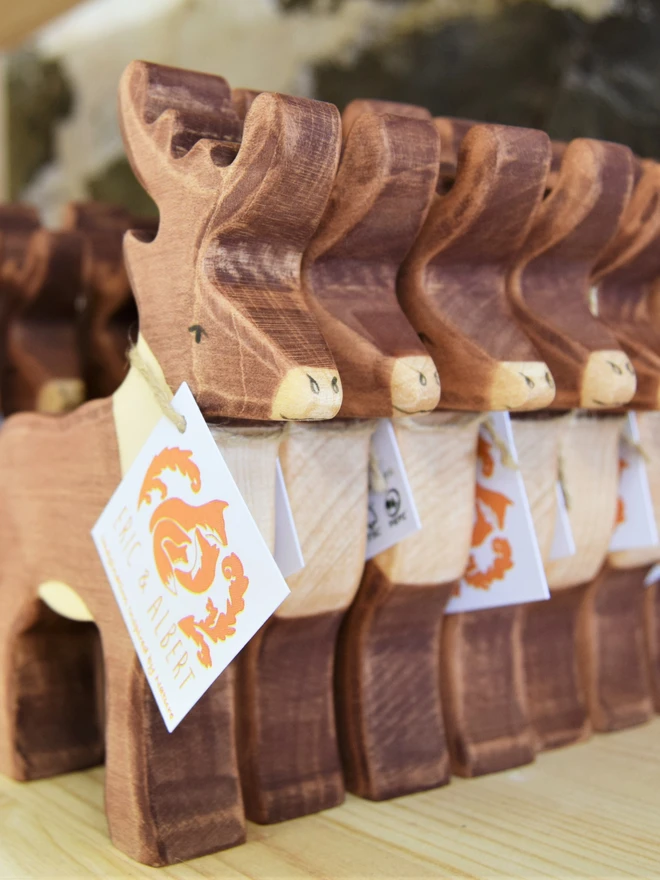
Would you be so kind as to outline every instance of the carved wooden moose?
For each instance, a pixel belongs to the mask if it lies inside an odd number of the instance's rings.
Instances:
[[[8,419],[0,435],[4,473],[0,541],[11,549],[1,575],[4,608],[1,635],[5,659],[0,678],[0,768],[19,778],[29,777],[33,760],[50,747],[24,720],[34,702],[47,698],[48,670],[59,658],[44,655],[26,636],[39,615],[38,590],[46,582],[76,591],[102,633],[106,701],[106,805],[111,837],[117,846],[140,861],[156,865],[196,856],[243,841],[245,829],[234,737],[233,676],[231,666],[170,735],[160,717],[88,532],[162,412],[150,387],[155,384],[168,395],[186,380],[206,418],[288,419],[333,417],[341,404],[341,388],[333,360],[301,293],[301,256],[322,215],[335,173],[340,143],[340,121],[335,107],[305,100],[263,94],[254,101],[242,126],[232,107],[229,89],[223,79],[136,62],[127,69],[120,87],[121,120],[128,153],[136,172],[160,207],[158,234],[130,233],[124,245],[129,274],[139,305],[141,333],[137,347],[151,382],[133,368],[112,398],[87,404],[59,420],[23,413]],[[32,664],[35,685],[20,707],[15,704],[17,651]],[[50,754],[49,773],[72,769],[72,756],[64,751]]]
[[[240,710],[239,753],[247,816],[261,822],[277,821],[339,804],[344,798],[344,784],[337,744],[333,698],[334,657],[338,627],[359,585],[364,563],[367,523],[367,481],[370,439],[377,417],[396,417],[432,410],[439,401],[440,387],[435,365],[402,312],[396,300],[396,275],[423,222],[434,192],[439,156],[438,139],[429,118],[405,119],[395,116],[361,116],[349,124],[349,111],[344,116],[342,158],[324,216],[303,257],[302,278],[307,301],[329,345],[341,375],[344,394],[338,422],[290,427],[280,455],[306,564],[304,570],[288,579],[293,593],[245,649],[240,664],[244,697]]]

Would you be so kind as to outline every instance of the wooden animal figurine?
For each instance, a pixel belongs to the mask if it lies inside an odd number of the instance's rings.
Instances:
[[[0,543],[7,548],[0,579],[4,611],[0,630],[5,660],[0,678],[0,768],[18,778],[25,778],[32,755],[46,748],[38,730],[25,724],[31,705],[45,696],[37,685],[59,658],[31,652],[35,685],[22,707],[16,707],[13,650],[38,613],[38,595],[62,608],[63,597],[77,595],[79,616],[92,616],[101,634],[105,677],[106,808],[112,842],[135,859],[153,865],[168,864],[243,842],[245,827],[234,734],[234,674],[231,665],[170,735],[164,726],[88,532],[162,413],[159,401],[186,380],[209,423],[225,418],[288,419],[333,417],[342,399],[332,387],[339,381],[332,358],[301,293],[300,266],[303,252],[321,218],[335,174],[340,144],[339,114],[331,105],[274,95],[258,96],[241,125],[232,108],[230,90],[222,78],[135,62],[126,71],[120,84],[120,111],[125,142],[132,166],[161,209],[157,235],[129,233],[124,245],[129,277],[139,305],[141,334],[136,345],[142,368],[132,368],[112,398],[89,403],[61,419],[20,413],[7,421],[0,435],[4,490],[0,496]],[[273,509],[274,456],[261,468],[259,456],[249,457],[242,473],[273,474],[246,486],[251,509]],[[57,755],[49,772],[69,768]],[[217,430],[229,441],[230,427]]]
[[[75,373],[77,350],[74,328],[74,303],[80,289],[71,285],[80,271],[80,250],[58,233],[39,229],[38,217],[32,209],[21,206],[5,206],[0,212],[1,236],[6,243],[0,274],[6,280],[7,301],[3,299],[3,317],[5,328],[0,346],[3,364],[6,340],[12,340],[14,357],[7,372],[2,375],[2,390],[11,405],[67,412],[83,391],[73,384],[81,382],[79,376],[68,378],[76,395],[49,392],[62,365]],[[103,697],[98,632],[93,623],[65,619],[39,601],[27,629],[14,642],[13,698],[22,722],[17,749],[24,753],[23,772],[26,779],[52,775],[54,765],[72,770],[97,764],[103,760]],[[35,662],[35,658],[57,657],[57,663]],[[56,346],[57,358],[53,357],[52,343]],[[33,321],[41,331],[33,332]],[[67,257],[75,263],[67,267]]]
[[[157,230],[156,222],[134,217],[122,207],[94,202],[75,202],[67,206],[63,220],[63,229],[78,231],[82,238],[82,297],[78,315],[81,367],[89,398],[105,397],[113,393],[126,375],[128,364],[126,353],[129,347],[129,334],[137,335],[137,310],[128,279],[123,257],[123,236],[128,229]]]
[[[468,337],[459,352],[465,363],[453,378],[457,405],[514,409],[521,389],[512,383],[523,381],[529,397],[520,409],[534,409],[548,404],[555,394],[552,377],[514,317],[506,295],[506,279],[543,195],[550,159],[550,141],[543,133],[523,129],[478,125],[464,120],[436,119],[435,123],[443,144],[440,175],[445,196],[436,198],[436,238],[429,236],[425,249],[436,256],[432,264],[435,296],[443,315],[452,316]],[[521,610],[515,606],[447,616],[444,621],[441,672],[442,697],[452,772],[469,777],[525,763],[535,756],[526,705],[520,650]],[[512,360],[504,364],[512,381],[500,387],[500,397],[474,399],[470,358],[479,346],[492,353],[495,370],[506,356]],[[444,397],[448,397],[446,373],[441,369]],[[438,348],[444,347],[444,329],[438,336]],[[459,348],[460,336],[451,342],[452,348]],[[483,314],[497,317],[493,322]],[[519,374],[514,365],[519,360]]]
[[[473,526],[477,436],[481,419],[480,413],[437,412],[432,415],[396,420],[395,431],[424,529],[367,563],[358,595],[342,626],[338,653],[337,708],[347,788],[367,798],[382,799],[445,784],[450,777],[438,664],[441,651],[444,608],[468,562]],[[447,195],[434,195],[428,217],[399,273],[398,293],[405,312],[433,355],[445,394],[457,409],[510,406],[535,407],[551,399],[554,389],[547,369],[514,321],[505,294],[506,261],[512,240],[523,238],[527,220],[505,214],[498,221],[508,234],[495,235],[496,204],[510,197],[510,182],[516,162],[529,185],[522,188],[529,216],[542,196],[548,140],[544,134],[528,133],[523,150],[508,162],[522,133],[484,125],[471,136],[462,155],[455,182]],[[484,312],[510,342],[506,354],[484,323],[473,320]],[[468,251],[476,263],[473,280],[461,267]],[[478,167],[482,168],[483,189],[473,194]],[[362,103],[363,112],[382,113],[377,104]],[[480,245],[488,240],[489,229],[498,243]]]
[[[333,695],[334,661],[339,625],[358,588],[363,569],[367,531],[369,450],[376,417],[396,417],[432,410],[438,403],[440,388],[435,365],[401,310],[396,298],[396,274],[424,220],[435,189],[439,154],[438,139],[429,117],[422,110],[418,119],[389,115],[359,115],[349,127],[344,113],[342,158],[322,221],[303,255],[302,276],[306,299],[329,345],[342,378],[343,399],[338,422],[290,425],[280,454],[306,567],[287,579],[293,593],[242,652],[239,754],[247,817],[259,822],[274,822],[337,805],[344,800],[344,780],[338,750]]]
[[[598,259],[615,234],[630,193],[633,175],[632,155],[625,147],[578,139],[566,147],[551,191],[541,206],[510,282],[510,293],[524,327],[546,354],[557,383],[556,407],[591,409],[626,405],[635,392],[635,371],[627,355],[617,345],[613,333],[588,311],[591,276]],[[571,419],[560,441],[559,466],[569,503],[568,513],[576,546],[576,555],[546,563],[551,600],[526,606],[523,635],[528,704],[537,750],[554,747],[586,738],[591,733],[584,662],[590,647],[590,612],[586,604],[589,585],[605,560],[615,517],[618,482],[618,447],[623,417],[580,413]]]
[[[657,410],[638,413],[638,423],[645,440],[643,448],[649,461],[648,472],[658,501],[658,473],[660,414],[660,337],[649,320],[648,295],[651,286],[660,273],[660,166],[653,162],[637,165],[638,180],[615,237],[602,255],[593,275],[595,303],[599,317],[608,325],[633,363],[637,377],[637,390],[630,405],[636,409]],[[589,590],[587,620],[590,630],[585,657],[587,694],[592,725],[598,731],[616,730],[647,721],[653,712],[653,700],[645,640],[645,605],[648,600],[643,586],[650,565],[660,559],[658,546],[612,553]]]
[[[6,272],[11,284],[22,293],[16,300],[7,335],[6,361],[2,383],[3,408],[6,415],[20,411],[34,411],[57,413],[73,409],[86,399],[76,341],[76,301],[81,292],[82,242],[76,233],[38,229],[31,234],[21,266],[11,262]]]

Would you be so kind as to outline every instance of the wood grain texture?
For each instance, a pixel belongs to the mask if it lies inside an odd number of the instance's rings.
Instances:
[[[339,738],[347,788],[365,797],[379,800],[444,784],[449,780],[449,762],[443,718],[438,663],[442,648],[442,625],[445,606],[468,560],[473,522],[478,417],[439,413],[394,422],[399,447],[424,528],[367,563],[357,596],[342,624],[337,651],[336,704]]]
[[[620,417],[594,417],[582,414],[569,420],[560,442],[560,458],[563,483],[569,501],[568,512],[576,548],[575,556],[546,562],[546,570],[552,598],[547,602],[529,605],[526,612],[523,637],[529,711],[538,750],[552,748],[581,740],[589,736],[591,731],[588,702],[588,656],[592,648],[593,631],[591,610],[587,603],[589,584],[598,573],[606,557],[615,517],[618,488],[618,445],[622,422]]]
[[[536,745],[528,710],[523,643],[525,605],[499,608],[445,616],[441,670],[443,706],[453,773],[463,776],[476,776],[522,765],[534,760]],[[525,484],[542,558],[547,560],[555,528],[557,464],[560,438],[567,425],[567,418],[526,414],[516,416],[512,421],[519,462]]]
[[[330,347],[342,379],[344,393],[340,417],[386,417],[408,415],[435,409],[440,397],[440,379],[431,358],[399,306],[396,294],[397,274],[424,221],[435,192],[439,160],[439,139],[429,114],[415,107],[417,118],[401,115],[409,107],[361,101],[348,106],[343,118],[344,134],[341,160],[328,205],[303,259],[303,282],[309,304]]]
[[[649,725],[603,737],[575,747],[540,755],[535,765],[477,780],[455,779],[450,788],[426,792],[387,803],[372,803],[349,795],[345,804],[333,811],[265,829],[249,824],[246,845],[188,863],[160,869],[157,876],[186,880],[196,877],[227,877],[233,880],[269,880],[273,877],[322,880],[369,880],[375,876],[386,880],[469,877],[478,880],[526,880],[547,875],[575,880],[593,877],[657,880],[660,876],[657,828],[660,817],[656,781],[660,768],[660,719]],[[104,769],[99,769],[24,786],[6,778],[0,779],[0,792],[7,832],[0,836],[0,874],[39,880],[52,877],[153,877],[155,872],[132,861],[108,843],[103,806]]]
[[[647,587],[645,595],[645,626],[644,630],[651,689],[655,711],[660,713],[660,592],[657,583]]]
[[[590,630],[586,635],[584,657],[589,709],[594,730],[604,732],[630,727],[648,721],[654,712],[644,628],[645,597],[643,581],[648,568],[613,569],[606,565],[598,576],[589,586],[585,611],[585,624]]]
[[[82,266],[81,305],[78,311],[78,338],[83,376],[89,398],[105,397],[113,393],[126,375],[128,364],[126,354],[130,344],[130,334],[137,335],[138,316],[123,258],[123,235],[130,229],[156,230],[156,222],[135,217],[121,207],[93,202],[76,202],[68,205],[63,220],[63,228],[77,231],[82,237]]]
[[[550,155],[550,140],[541,132],[502,126],[475,125],[465,134],[461,145],[455,179],[449,193],[436,195],[424,225],[400,272],[398,291],[402,307],[429,350],[437,366],[443,388],[441,403],[442,408],[475,410],[534,409],[547,405],[555,394],[551,373],[514,318],[506,294],[506,279],[514,257],[526,237],[534,212],[542,198]]]
[[[138,302],[146,339],[174,390],[185,378],[207,418],[227,417],[283,420],[333,417],[341,405],[341,384],[331,356],[301,291],[300,266],[302,254],[321,218],[336,171],[340,145],[340,119],[332,105],[279,95],[261,94],[253,101],[243,124],[234,110],[228,85],[221,78],[134,61],[128,68],[120,84],[121,120],[127,151],[137,176],[161,209],[157,238],[129,233],[124,244],[128,271]],[[157,297],[143,296],[159,282],[172,292],[167,311]],[[200,342],[190,345],[192,331]]]
[[[592,280],[597,290],[598,317],[606,323],[630,358],[637,377],[637,390],[630,404],[637,409],[660,409],[660,335],[653,327],[650,317],[648,300],[651,286],[660,273],[660,164],[647,162],[640,171],[631,199],[622,215],[617,233],[601,256],[593,274]]]
[[[367,483],[369,448],[374,422],[344,422],[289,426],[281,451],[281,464],[306,566],[287,580],[292,593],[245,648],[239,660],[239,727],[238,744],[247,818],[262,823],[271,823],[336,806],[344,800],[344,781],[338,750],[333,695],[334,666],[338,627],[357,590],[363,569],[367,528]]]
[[[559,409],[581,407],[592,408],[620,406],[631,400],[636,389],[634,369],[612,333],[590,313],[587,301],[591,275],[601,253],[614,235],[630,194],[633,174],[632,154],[626,147],[578,138],[566,146],[554,187],[538,207],[528,234],[509,279],[508,290],[512,306],[522,325],[549,365],[558,389],[552,407]]]

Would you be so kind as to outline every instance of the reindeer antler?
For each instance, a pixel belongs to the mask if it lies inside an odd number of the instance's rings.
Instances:
[[[492,125],[474,125],[463,138],[453,185],[447,195],[437,195],[421,232],[402,267],[399,279],[399,296],[402,306],[432,355],[444,386],[441,405],[459,409],[535,409],[549,404],[554,394],[554,386],[548,368],[515,320],[506,297],[506,277],[516,253],[529,228],[532,214],[541,199],[550,155],[549,138],[539,131]],[[438,127],[446,132],[448,125],[443,119]],[[463,131],[470,123],[456,124]]]

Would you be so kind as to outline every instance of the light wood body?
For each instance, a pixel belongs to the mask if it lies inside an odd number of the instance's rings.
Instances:
[[[260,95],[246,119],[241,147],[227,155],[226,140],[242,133],[226,83],[221,79],[134,62],[121,81],[121,114],[130,158],[162,211],[156,239],[130,234],[126,244],[128,271],[139,302],[141,329],[159,351],[156,356],[142,338],[137,347],[150,384],[133,368],[112,398],[91,403],[60,419],[17,414],[8,420],[0,436],[4,489],[1,499],[0,545],[12,559],[0,574],[0,589],[6,609],[0,632],[4,661],[0,666],[0,763],[4,772],[24,778],[51,743],[32,740],[24,722],[42,698],[39,687],[24,688],[24,705],[17,705],[21,670],[30,666],[43,691],[49,671],[65,660],[39,651],[39,645],[23,638],[39,615],[39,596],[46,582],[74,590],[100,630],[104,664],[107,816],[113,843],[134,858],[155,866],[175,862],[242,842],[245,828],[235,737],[234,668],[230,666],[171,735],[165,729],[93,545],[89,531],[161,414],[153,386],[167,398],[187,378],[207,419],[226,415],[332,417],[342,397],[330,387],[338,377],[328,350],[301,294],[300,265],[303,251],[322,215],[334,174],[339,145],[339,118],[334,108],[306,100]],[[241,488],[267,535],[272,528],[275,446],[241,443],[231,468],[246,480]],[[71,768],[74,757],[63,747],[48,756],[49,773]],[[293,196],[296,180],[313,172],[314,185]],[[21,643],[23,665],[17,668],[12,651]],[[58,589],[48,593],[57,606]]]

